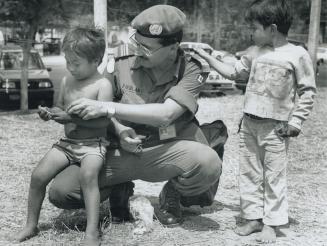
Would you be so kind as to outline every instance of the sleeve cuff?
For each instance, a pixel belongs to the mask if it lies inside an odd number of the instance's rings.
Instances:
[[[290,125],[300,130],[301,130],[303,121],[300,119],[296,117],[292,117],[290,121],[287,123]]]
[[[198,106],[196,98],[194,97],[192,93],[178,86],[173,86],[168,92],[165,97],[165,99],[170,98],[172,99],[182,106],[188,109],[194,116],[197,111],[198,107]]]

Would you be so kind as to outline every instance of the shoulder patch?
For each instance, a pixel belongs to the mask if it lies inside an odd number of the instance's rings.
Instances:
[[[106,69],[108,73],[113,73],[115,68],[115,60],[123,59],[132,56],[134,56],[134,53],[130,48],[128,44],[123,44],[119,46],[114,48],[107,48],[101,63],[98,68],[98,70],[102,75],[105,69]]]
[[[199,83],[203,83],[204,79],[204,77],[200,74],[198,74],[196,79]]]
[[[202,72],[207,73],[211,72],[210,71],[210,66],[208,62],[197,54],[192,54],[191,57],[199,63],[200,63]]]

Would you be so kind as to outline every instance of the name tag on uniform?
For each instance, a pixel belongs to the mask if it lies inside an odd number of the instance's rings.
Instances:
[[[176,137],[176,131],[175,124],[171,124],[173,125],[170,125],[166,127],[159,127],[159,136],[160,140],[163,140],[172,138]]]

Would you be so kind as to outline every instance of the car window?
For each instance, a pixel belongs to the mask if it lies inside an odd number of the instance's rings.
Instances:
[[[0,61],[0,68],[6,70],[20,70],[21,68],[23,57],[23,53],[18,51],[16,52],[4,52],[1,54]],[[28,65],[28,69],[44,69],[42,62],[38,54],[33,52],[31,53],[30,53]]]

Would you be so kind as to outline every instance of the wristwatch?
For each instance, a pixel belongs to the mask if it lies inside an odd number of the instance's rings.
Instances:
[[[115,115],[116,111],[116,110],[113,106],[109,106],[107,109],[107,118],[109,118],[109,119]]]

